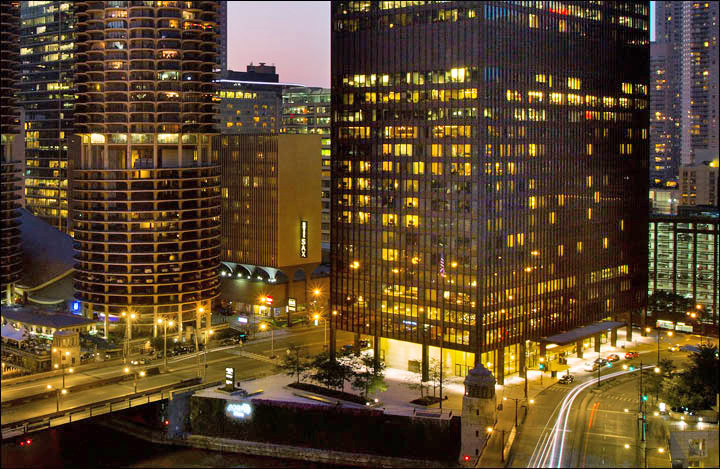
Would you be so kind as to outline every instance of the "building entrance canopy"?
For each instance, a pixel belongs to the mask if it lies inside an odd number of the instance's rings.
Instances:
[[[550,344],[555,344],[561,346],[573,343],[596,336],[598,334],[625,326],[626,322],[608,321],[600,321],[586,326],[573,329],[569,331],[539,339],[539,343]]]

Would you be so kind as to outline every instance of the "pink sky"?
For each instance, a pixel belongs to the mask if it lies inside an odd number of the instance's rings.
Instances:
[[[330,87],[330,1],[228,1],[228,69],[244,71],[247,64],[263,62],[275,65],[281,81],[313,86]]]

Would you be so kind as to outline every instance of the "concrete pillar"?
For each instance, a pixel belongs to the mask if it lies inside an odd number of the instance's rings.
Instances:
[[[181,310],[178,314],[178,340],[182,341],[183,325],[182,321],[183,319],[183,314]]]
[[[105,312],[104,319],[104,338],[107,340],[109,337],[109,316],[107,312]]]
[[[576,343],[576,351],[577,357],[582,359],[583,357],[584,351],[583,344],[583,340],[578,340]]]
[[[496,352],[496,372],[497,384],[504,385],[505,368],[504,357],[504,346],[500,346]]]
[[[518,367],[519,373],[519,377],[525,378],[527,377],[526,360],[526,344],[523,340],[519,345],[519,351],[518,349],[519,357]]]
[[[647,309],[643,308],[640,310],[641,318],[640,324],[641,336],[645,338],[648,334],[647,330],[646,332],[647,318],[646,310]]]
[[[156,338],[157,336],[157,329],[158,323],[157,325],[158,319],[157,311],[155,311],[153,315],[153,338]]]
[[[628,324],[626,327],[626,341],[632,341],[632,333],[633,335],[632,327],[632,323],[630,319],[628,322]]]
[[[336,344],[336,333],[334,321],[334,316],[330,320],[329,348],[329,352],[331,360],[335,360],[337,347]],[[289,319],[289,312],[288,317]]]
[[[373,338],[374,361],[375,366],[379,365],[380,355],[380,336],[376,333]]]
[[[594,351],[598,353],[601,351],[601,334],[597,334],[593,337],[594,347]]]
[[[429,348],[427,344],[423,342],[421,352],[421,369],[422,381],[429,381]]]
[[[611,346],[616,347],[617,345],[617,340],[618,334],[617,329],[612,329],[610,334],[610,338]]]

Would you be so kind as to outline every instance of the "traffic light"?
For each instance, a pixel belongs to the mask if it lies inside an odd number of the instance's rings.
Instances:
[[[612,367],[612,363],[608,362],[607,365],[608,368],[611,368]]]
[[[540,371],[544,371],[546,368],[545,364],[544,363],[540,363],[539,365],[539,369]]]
[[[634,370],[634,366],[632,364],[629,368],[630,371],[633,371]]]
[[[648,400],[648,396],[646,395],[642,395],[642,399],[643,401],[647,401]]]

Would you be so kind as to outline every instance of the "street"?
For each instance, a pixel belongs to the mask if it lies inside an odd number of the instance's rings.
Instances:
[[[645,343],[634,347],[640,354],[640,358],[615,362],[612,367],[601,369],[601,387],[597,388],[598,373],[573,370],[576,379],[575,383],[568,385],[554,384],[539,394],[525,423],[519,428],[518,437],[513,447],[510,463],[512,467],[642,467],[644,457],[637,423],[639,404],[639,385],[637,373],[622,369],[623,364],[633,365],[638,369],[641,359],[644,367],[655,364],[657,357],[657,345],[646,339]],[[669,467],[670,463],[667,457],[667,444],[661,432],[662,425],[653,423],[655,418],[650,410],[647,417],[648,467]],[[667,344],[663,343],[660,350],[660,357],[674,360],[676,368],[682,368],[687,359],[687,352],[667,352]],[[688,344],[699,344],[699,336],[681,335],[673,339],[673,343]],[[592,361],[597,357],[589,353],[583,361]],[[665,456],[657,450],[662,446]],[[611,352],[603,352],[602,357]]]
[[[274,372],[272,360],[245,357],[238,354],[245,353],[269,356],[273,343],[270,337],[249,341],[244,345],[225,346],[208,352],[206,381],[218,381],[224,379],[225,367],[232,366],[236,368],[236,378],[243,379],[262,376]],[[191,378],[197,377],[206,358],[202,352],[199,357],[195,354],[178,357],[169,360],[169,373],[137,379],[137,392],[158,386],[170,384]],[[122,382],[66,394],[59,397],[59,406],[61,410],[134,393],[135,384],[133,379]],[[291,345],[304,345],[309,354],[318,354],[324,349],[324,332],[322,326],[314,327],[292,329],[285,334],[276,334],[274,341],[275,354],[283,353]],[[3,425],[53,413],[57,407],[57,396],[3,409],[1,421]],[[55,376],[28,383],[2,387],[3,401],[29,395],[45,392],[49,383],[55,389],[62,384],[62,377]],[[110,368],[104,368],[83,373],[68,374],[65,379],[66,387],[119,375],[124,374],[124,365],[115,365]],[[338,344],[352,341],[352,334],[338,331]],[[156,360],[150,365],[132,368],[143,369],[152,366],[163,366],[163,360]]]

